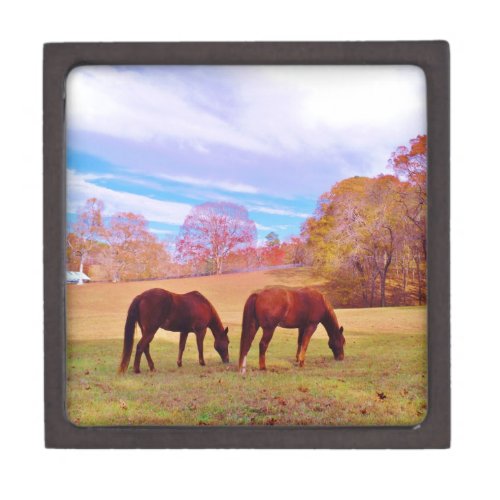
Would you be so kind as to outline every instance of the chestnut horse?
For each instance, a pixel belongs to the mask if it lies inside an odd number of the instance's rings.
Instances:
[[[246,358],[259,326],[264,330],[259,346],[259,365],[261,370],[266,370],[265,353],[277,326],[288,328],[298,328],[299,330],[296,358],[301,368],[304,364],[305,356],[309,342],[319,323],[323,324],[329,337],[328,345],[332,349],[335,360],[343,360],[345,339],[343,335],[343,327],[339,326],[335,313],[322,294],[315,289],[309,288],[290,289],[285,287],[269,287],[262,291],[251,294],[247,300],[244,308],[242,332],[240,344],[239,369],[243,375],[246,371]]]
[[[188,333],[193,331],[196,335],[199,358],[199,363],[204,367],[203,343],[207,328],[211,330],[215,339],[214,347],[224,363],[229,363],[228,344],[228,328],[224,328],[214,307],[201,293],[194,291],[184,294],[177,294],[158,288],[146,291],[134,298],[129,308],[124,331],[124,346],[119,371],[123,373],[127,370],[132,352],[135,326],[138,322],[142,332],[142,336],[137,345],[134,363],[134,373],[140,373],[140,362],[142,353],[145,354],[150,370],[154,372],[154,364],[149,351],[149,346],[155,334],[159,328],[180,333],[179,351],[177,365],[182,367],[182,356],[185,346]]]

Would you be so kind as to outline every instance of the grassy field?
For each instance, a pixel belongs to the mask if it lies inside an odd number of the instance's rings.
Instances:
[[[425,419],[427,398],[426,307],[410,307],[336,310],[339,321],[344,326],[346,341],[344,362],[334,362],[323,326],[319,327],[310,342],[304,369],[299,368],[295,361],[297,331],[277,328],[267,353],[267,372],[258,371],[258,333],[248,357],[247,375],[243,377],[236,371],[243,305],[251,291],[273,284],[292,286],[324,286],[305,268],[228,275],[117,284],[99,283],[67,287],[67,319],[68,331],[67,354],[67,411],[69,419],[77,425],[405,425],[414,425]],[[150,346],[157,371],[150,374],[143,356],[140,374],[118,375],[117,371],[122,349],[123,329],[127,308],[135,295],[154,286],[180,293],[198,289],[214,304],[224,324],[229,326],[231,365],[223,365],[213,347],[213,338],[209,331],[205,340],[206,367],[199,366],[194,334],[189,335],[181,369],[176,364],[179,334],[160,330]]]

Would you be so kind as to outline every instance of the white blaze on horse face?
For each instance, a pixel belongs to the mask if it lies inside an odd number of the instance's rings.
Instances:
[[[247,356],[244,356],[241,368],[241,373],[243,376],[246,372],[246,364]]]

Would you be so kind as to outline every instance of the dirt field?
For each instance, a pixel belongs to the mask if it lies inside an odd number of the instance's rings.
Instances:
[[[67,411],[69,419],[77,425],[222,425],[413,425],[422,421],[426,414],[427,388],[426,335],[426,307],[412,307],[335,310],[346,332],[345,361],[334,362],[323,327],[319,326],[310,343],[304,368],[300,369],[295,362],[297,331],[278,328],[269,347],[267,355],[267,372],[258,371],[258,333],[249,355],[247,376],[243,378],[236,370],[243,305],[248,295],[256,289],[275,284],[291,286],[324,286],[305,268],[158,281],[121,283],[98,283],[67,287]],[[141,374],[117,375],[117,369],[121,353],[126,312],[131,301],[138,293],[155,286],[179,293],[196,290],[206,295],[218,311],[223,323],[229,327],[231,366],[223,365],[213,347],[213,338],[209,331],[205,340],[205,368],[198,365],[194,334],[189,336],[182,368],[177,368],[176,359],[179,334],[160,330],[151,345],[151,353],[158,371],[150,374],[143,358]]]

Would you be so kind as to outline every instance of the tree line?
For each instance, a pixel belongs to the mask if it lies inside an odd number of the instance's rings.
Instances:
[[[305,239],[310,264],[331,282],[331,290],[336,304],[372,306],[422,304],[426,302],[427,219],[427,136],[417,136],[409,145],[398,147],[389,160],[390,175],[380,175],[374,178],[364,177],[354,177],[340,181],[320,197],[315,213],[303,225],[301,235]]]
[[[102,201],[95,198],[87,199],[85,204],[78,212],[77,219],[67,237],[67,263],[70,270],[78,270],[87,274],[93,279],[117,282],[125,280],[144,279],[151,279],[168,275],[172,265],[172,260],[165,243],[160,241],[148,228],[147,220],[141,215],[128,212],[122,212],[114,214],[105,225],[103,214],[104,206]]]
[[[252,270],[289,264],[298,265],[302,263],[300,256],[303,242],[295,237],[282,243],[274,231],[267,235],[265,244],[261,246],[256,245],[256,227],[245,208],[234,203],[222,202],[206,203],[194,207],[186,218],[174,245],[167,241],[162,241],[149,230],[147,221],[142,215],[122,212],[105,219],[103,201],[91,197],[78,212],[76,220],[67,236],[67,269],[85,272],[92,280],[120,281],[214,274]]]
[[[262,245],[257,245],[257,229],[244,206],[227,202],[209,202],[193,207],[184,222],[175,241],[162,241],[151,232],[144,217],[138,214],[121,212],[104,219],[104,202],[90,198],[79,211],[67,237],[67,269],[84,271],[94,280],[118,281],[200,275],[245,271],[285,265],[308,265],[331,284],[328,288],[334,304],[356,306],[376,306],[422,304],[426,302],[427,220],[427,138],[424,134],[410,141],[409,145],[398,147],[389,158],[390,174],[373,177],[353,177],[340,181],[320,197],[315,212],[302,226],[300,235],[281,242],[278,233],[270,232]]]

